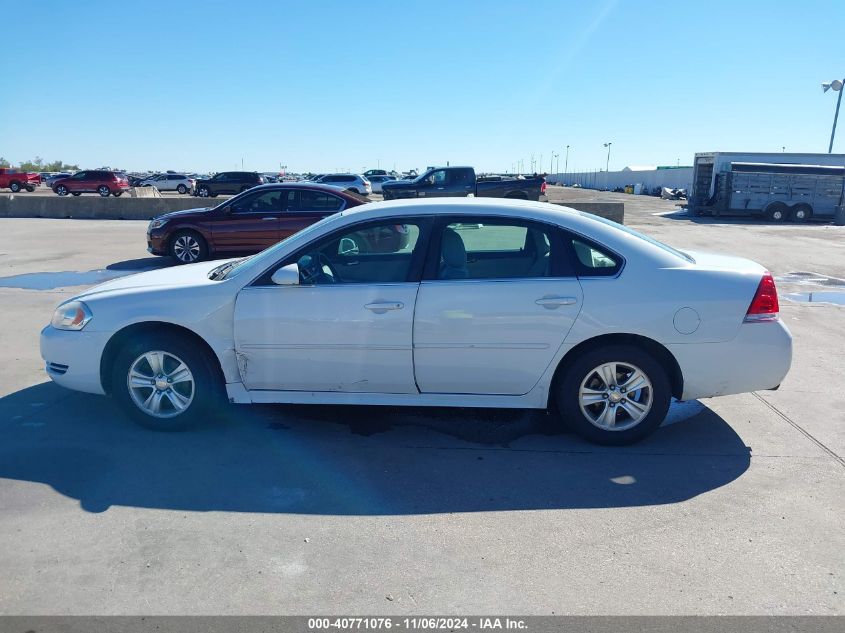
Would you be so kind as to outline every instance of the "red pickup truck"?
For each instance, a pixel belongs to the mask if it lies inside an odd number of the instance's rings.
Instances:
[[[12,192],[16,193],[24,189],[30,192],[34,191],[36,187],[41,184],[41,178],[39,173],[31,173],[19,172],[13,169],[7,168],[0,168],[0,188],[9,188]]]

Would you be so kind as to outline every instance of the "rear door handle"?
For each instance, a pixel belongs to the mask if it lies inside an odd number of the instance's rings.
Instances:
[[[400,302],[376,302],[364,305],[365,309],[369,310],[377,314],[382,314],[388,311],[399,310],[404,308],[404,303]]]
[[[560,297],[548,296],[536,300],[535,303],[548,309],[554,309],[563,305],[573,305],[577,303],[577,297]]]
[[[270,216],[268,217],[263,217],[262,220],[265,221],[272,221],[277,219],[276,217]]]

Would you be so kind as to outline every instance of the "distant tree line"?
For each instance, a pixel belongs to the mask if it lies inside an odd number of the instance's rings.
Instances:
[[[18,168],[22,171],[33,172],[48,172],[75,171],[80,169],[78,165],[74,164],[67,164],[60,160],[50,162],[46,162],[40,157],[36,157],[35,159],[21,162]],[[10,161],[0,156],[0,167],[11,167]]]

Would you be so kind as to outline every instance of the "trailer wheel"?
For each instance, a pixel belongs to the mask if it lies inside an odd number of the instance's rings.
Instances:
[[[772,222],[781,222],[785,221],[788,215],[788,207],[783,203],[779,202],[775,202],[766,207],[765,213],[765,217]]]
[[[800,204],[793,207],[790,218],[793,222],[802,223],[806,222],[813,216],[813,210],[808,204]]]

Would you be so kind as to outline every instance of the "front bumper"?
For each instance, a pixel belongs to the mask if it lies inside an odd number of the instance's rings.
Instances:
[[[167,246],[167,235],[164,233],[160,233],[156,231],[147,233],[147,251],[152,254],[161,256],[168,255]]]
[[[790,369],[792,357],[792,336],[785,324],[779,320],[774,322],[754,323],[743,323],[734,340],[721,343],[705,343],[671,344],[667,346],[678,362],[684,381],[682,400],[687,400],[773,389],[779,386]]]
[[[45,361],[47,374],[56,384],[73,390],[102,395],[106,393],[100,378],[100,363],[103,351],[110,336],[109,332],[58,330],[49,325],[42,330],[40,338],[40,347],[41,357]]]

